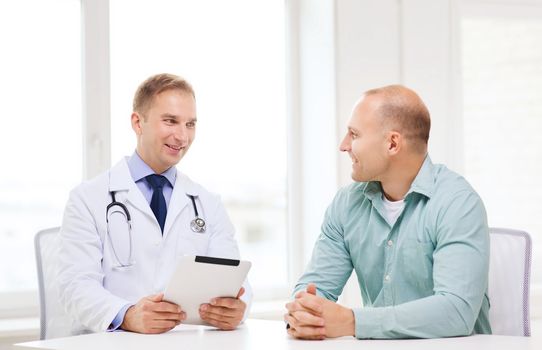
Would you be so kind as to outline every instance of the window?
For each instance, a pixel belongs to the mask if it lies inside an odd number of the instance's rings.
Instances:
[[[188,154],[177,167],[206,188],[221,195],[236,229],[242,257],[253,262],[249,278],[261,298],[270,287],[280,294],[287,289],[286,208],[286,154],[284,5],[282,1],[221,0],[187,1],[147,1],[113,0],[110,2],[112,121],[112,162],[131,154],[135,148],[135,137],[130,125],[131,104],[137,85],[152,74],[167,72],[183,76],[193,84],[196,93],[198,113],[198,124],[196,138]]]
[[[465,174],[484,200],[491,226],[522,229],[530,233],[533,241],[533,257],[535,261],[542,256],[542,222],[539,217],[541,208],[542,188],[539,181],[542,170],[542,145],[538,138],[542,129],[542,7],[492,5],[484,4],[483,8],[466,13],[461,22],[464,117],[464,144]],[[534,285],[542,285],[542,270],[540,264],[533,263],[531,275]]]
[[[0,94],[2,98],[3,115],[0,133],[0,149],[3,166],[0,175],[0,286],[0,308],[14,308],[18,302],[3,296],[10,295],[20,296],[37,289],[33,243],[34,234],[41,229],[60,225],[69,190],[82,180],[81,107],[81,59],[80,2],[76,0],[26,0],[0,2],[0,41],[2,45],[2,63],[0,67]]]

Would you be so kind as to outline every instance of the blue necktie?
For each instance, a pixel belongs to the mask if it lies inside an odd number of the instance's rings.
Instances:
[[[162,232],[163,234],[167,210],[165,198],[163,194],[163,188],[167,180],[164,176],[160,175],[152,174],[145,177],[145,178],[152,188],[153,192],[150,204],[150,206],[160,226]]]

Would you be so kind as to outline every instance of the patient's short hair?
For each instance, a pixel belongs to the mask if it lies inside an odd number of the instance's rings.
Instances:
[[[364,93],[365,97],[380,95],[382,98],[375,112],[382,118],[382,122],[385,127],[393,129],[402,134],[407,140],[411,141],[414,148],[420,151],[425,151],[427,147],[430,130],[430,114],[427,108],[419,96],[413,91],[401,85],[391,85],[383,87],[369,90]]]

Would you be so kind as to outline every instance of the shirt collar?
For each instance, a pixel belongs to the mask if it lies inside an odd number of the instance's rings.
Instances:
[[[147,176],[155,173],[150,166],[143,161],[136,150],[129,159],[128,157],[127,163],[129,170],[134,182],[138,182]],[[176,168],[172,166],[168,169],[159,175],[165,176],[172,188],[175,183],[176,177]]]
[[[430,199],[433,193],[435,184],[433,172],[434,167],[429,155],[427,155],[419,171],[411,185],[411,186],[405,197],[406,198],[412,193],[418,193],[427,197]],[[371,181],[366,183],[363,193],[372,200],[377,196],[380,197],[382,194],[382,189],[380,181]]]
[[[435,184],[434,171],[434,167],[429,155],[427,155],[421,167],[410,188],[405,197],[412,193],[418,193],[430,198],[434,191]]]

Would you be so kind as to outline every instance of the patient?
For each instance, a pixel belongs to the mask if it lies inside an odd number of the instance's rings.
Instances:
[[[430,124],[429,112],[420,97],[413,91],[403,86],[394,85],[366,91],[355,106],[339,150],[348,153],[352,161],[352,177],[355,182],[341,189],[328,208],[310,262],[294,289],[295,299],[287,304],[285,318],[290,336],[305,339],[320,339],[350,335],[359,338],[427,338],[461,336],[477,333],[491,333],[488,317],[489,302],[487,294],[489,255],[489,237],[486,214],[482,200],[464,178],[441,165],[433,164],[427,152]],[[365,306],[351,309],[335,303],[354,268]]]

